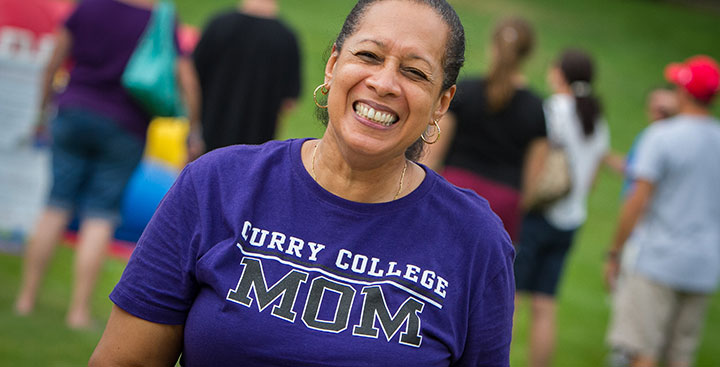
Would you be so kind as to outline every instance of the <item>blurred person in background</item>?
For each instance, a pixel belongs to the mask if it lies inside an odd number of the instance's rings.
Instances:
[[[647,101],[647,115],[650,123],[667,119],[676,115],[679,108],[677,96],[673,89],[664,87],[654,89],[648,94]]]
[[[643,133],[630,172],[635,185],[622,206],[613,242],[609,248],[605,270],[606,283],[614,293],[611,320],[608,332],[608,343],[613,349],[610,362],[614,366],[652,367],[661,363],[673,367],[692,367],[704,322],[704,316],[712,293],[717,289],[720,277],[720,197],[716,194],[720,177],[720,121],[710,115],[710,107],[720,88],[720,69],[716,61],[706,56],[695,56],[682,63],[671,63],[665,70],[665,78],[675,85],[678,107],[678,115],[654,123]]]
[[[648,93],[646,111],[650,125],[657,121],[665,120],[677,114],[678,110],[678,102],[676,94],[674,90],[667,88],[655,88]],[[626,155],[624,159],[624,166],[623,170],[625,178],[623,184],[622,194],[623,198],[628,197],[632,184],[632,179],[630,174],[631,168],[635,158],[636,149],[639,142],[646,129],[644,129],[641,133],[636,136],[631,147]]]
[[[587,218],[587,199],[596,177],[597,172],[609,149],[609,132],[607,124],[602,117],[602,109],[594,91],[593,82],[595,73],[594,62],[584,50],[569,49],[563,52],[549,70],[547,79],[554,94],[545,101],[548,137],[551,143],[561,147],[568,156],[571,181],[571,190],[567,195],[541,210],[532,210],[524,217],[518,242],[515,269],[518,307],[526,297],[530,298],[530,332],[529,367],[545,367],[550,366],[555,346],[556,292],[566,258],[577,232]]]
[[[74,213],[81,219],[75,259],[73,289],[66,321],[70,328],[86,328],[91,326],[91,295],[103,262],[105,253],[119,220],[120,206],[124,189],[142,156],[146,132],[151,117],[126,91],[120,82],[124,69],[142,35],[151,16],[155,0],[86,0],[79,3],[58,33],[57,44],[45,74],[43,106],[51,103],[53,98],[52,79],[61,64],[69,57],[74,61],[67,87],[57,98],[58,112],[51,126],[52,146],[52,185],[46,207],[37,222],[27,245],[19,293],[15,305],[16,312],[24,316],[33,311],[42,279],[54,251]],[[197,110],[198,96],[196,75],[189,59],[181,55],[177,62],[178,77],[186,102],[192,131],[198,130]],[[202,150],[201,142],[191,139],[189,149],[191,156]]]
[[[534,48],[535,38],[532,27],[526,20],[519,18],[509,18],[498,23],[492,34],[490,52],[490,68],[486,77],[469,79],[458,83],[458,91],[448,113],[439,123],[443,138],[430,148],[424,160],[428,166],[441,173],[450,182],[460,187],[471,189],[489,201],[492,210],[502,219],[505,228],[514,241],[517,237],[522,210],[521,205],[522,192],[532,180],[547,152],[546,127],[542,106],[542,99],[529,89],[522,67]]]
[[[297,40],[293,31],[278,18],[278,5],[276,0],[243,0],[237,9],[221,13],[215,16],[204,30],[193,56],[201,85],[203,136],[207,150],[235,144],[261,144],[275,137],[282,117],[292,110],[299,95],[301,85],[300,54]]]
[[[359,0],[346,19],[326,63],[323,83],[316,88],[316,104],[327,111],[327,127],[321,139],[295,139],[215,149],[186,167],[148,225],[122,277],[110,296],[115,305],[104,333],[92,357],[90,366],[174,366],[180,354],[183,366],[493,366],[508,367],[514,295],[512,265],[514,253],[510,240],[485,200],[469,190],[456,188],[430,169],[416,163],[425,140],[433,141],[433,125],[446,111],[455,92],[455,80],[464,61],[464,30],[456,13],[445,0]]]

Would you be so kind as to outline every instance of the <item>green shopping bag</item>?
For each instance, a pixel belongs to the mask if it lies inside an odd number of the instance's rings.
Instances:
[[[141,104],[147,112],[154,116],[163,116],[168,117],[181,115],[182,107],[176,77],[176,66],[177,52],[175,44],[175,7],[170,1],[161,1],[155,5],[147,26],[122,75],[122,83],[131,96]]]

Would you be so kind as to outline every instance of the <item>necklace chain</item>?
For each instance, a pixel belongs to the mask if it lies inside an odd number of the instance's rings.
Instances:
[[[397,191],[394,196],[393,201],[397,199],[402,191],[404,182],[404,179],[408,165],[407,163],[407,159],[405,159],[403,168],[399,182],[399,186]],[[320,141],[315,146],[313,150],[311,161],[311,173],[313,178],[317,183],[317,177],[315,171],[315,166],[316,154]]]

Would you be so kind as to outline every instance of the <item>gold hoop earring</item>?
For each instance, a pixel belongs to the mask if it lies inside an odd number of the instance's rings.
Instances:
[[[329,90],[326,83],[324,83],[315,88],[315,89],[313,93],[313,99],[316,106],[322,109],[326,109],[328,107],[327,104],[323,106],[319,103],[317,99],[317,94],[319,90],[323,95],[327,95],[329,92]]]
[[[425,136],[425,133],[421,134],[421,138],[426,144],[430,145],[435,143],[439,140],[441,132],[438,119],[434,119],[433,122],[435,126],[437,133],[435,134],[436,138],[432,141],[428,141]]]

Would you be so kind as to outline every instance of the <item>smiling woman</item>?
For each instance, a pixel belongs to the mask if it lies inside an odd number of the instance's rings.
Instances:
[[[338,194],[346,187],[348,178],[355,183],[347,199],[364,202],[383,202],[391,199],[406,161],[404,152],[419,139],[422,133],[447,110],[455,90],[454,86],[442,90],[442,61],[449,28],[432,8],[411,2],[381,1],[366,10],[361,24],[352,35],[335,44],[325,69],[325,86],[329,89],[328,100],[329,125],[318,149],[318,182],[329,191]],[[418,166],[413,164],[408,168],[405,193],[410,192],[421,183],[425,172]],[[377,118],[378,111],[381,119],[392,119],[391,125]]]
[[[360,0],[347,17],[326,64],[323,84],[316,89],[316,97],[328,96],[317,105],[327,109],[327,128],[322,138],[270,142],[260,146],[236,146],[212,151],[186,168],[155,213],[111,298],[116,305],[90,365],[131,364],[172,366],[180,355],[184,366],[224,365],[265,366],[383,366],[508,366],[514,287],[512,269],[513,249],[501,223],[484,200],[469,191],[456,188],[423,165],[416,163],[425,141],[437,140],[436,122],[446,112],[455,92],[455,80],[464,58],[464,32],[456,13],[444,0]]]

